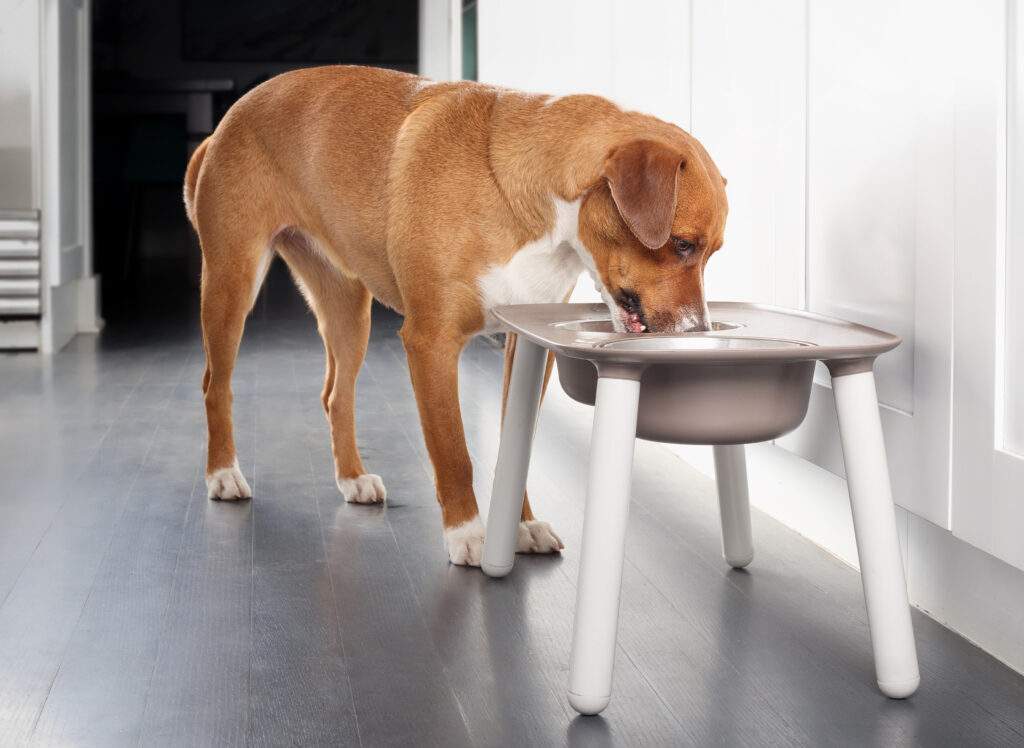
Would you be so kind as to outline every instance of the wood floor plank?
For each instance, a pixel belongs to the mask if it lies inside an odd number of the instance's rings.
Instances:
[[[162,419],[129,497],[61,664],[34,733],[33,742],[39,745],[79,745],[91,743],[108,747],[136,745],[139,739],[148,686],[158,651],[180,547],[183,526],[191,498],[203,495],[202,458],[195,435],[202,431],[202,403],[198,385],[202,369],[195,350],[171,399],[175,417]]]
[[[59,510],[18,574],[0,609],[0,717],[0,733],[16,744],[26,744],[36,725],[71,638],[95,582],[111,538],[151,445],[162,415],[166,411],[181,369],[170,360],[159,356],[124,400],[122,412],[138,413],[138,419],[116,419],[91,459],[61,502]],[[49,446],[55,450],[91,449],[91,445],[56,441]]]
[[[571,634],[558,610],[568,604],[564,596],[573,592],[556,572],[532,581],[525,576],[507,585],[489,586],[478,570],[450,567],[441,542],[440,514],[433,495],[432,476],[420,455],[414,469],[386,475],[391,496],[416,496],[415,512],[408,504],[388,507],[388,519],[394,533],[397,551],[402,559],[430,625],[431,635],[465,713],[473,741],[476,745],[539,745],[569,719],[563,697],[551,689],[552,649],[560,644],[563,637]],[[388,431],[394,432],[400,422],[409,422],[410,410],[416,407],[409,397],[390,395]],[[375,357],[368,367],[374,378],[388,376],[381,368],[400,371],[393,358]],[[421,440],[407,442],[408,451],[423,449]],[[520,626],[533,610],[530,627]],[[550,629],[560,630],[561,638]]]
[[[294,414],[308,412],[296,399],[295,358],[301,355],[295,339],[272,328],[260,341],[256,369],[258,401],[256,412],[255,482],[260,488],[253,501],[252,637],[250,699],[251,718],[248,743],[253,746],[321,746],[358,745],[360,741],[342,639],[336,616],[337,605],[321,533],[320,515],[304,436],[313,425],[323,438],[327,433],[321,411],[315,425]]]
[[[150,364],[155,351],[139,354],[132,365],[122,366],[120,362],[83,359],[64,353],[43,359],[31,354],[8,355],[3,362],[28,375],[16,381],[6,380],[0,412],[0,440],[5,446],[0,452],[0,472],[4,477],[0,495],[0,512],[5,520],[0,525],[0,605],[6,597],[62,505],[68,500],[87,466],[94,461],[96,453]]]
[[[139,743],[143,746],[214,745],[223,746],[247,746],[250,720],[249,701],[251,657],[252,579],[252,502],[208,501],[202,487],[193,494],[184,526],[165,620],[161,627],[158,652],[146,696]],[[243,473],[253,478],[255,386],[255,362],[250,341],[244,338],[233,381],[235,437]],[[200,450],[205,446],[202,432],[195,438]]]
[[[308,428],[302,441],[308,452],[321,519],[328,566],[336,603],[336,616],[344,642],[346,662],[362,745],[472,746],[463,712],[434,646],[412,582],[397,552],[388,514],[404,506],[412,512],[420,498],[396,494],[394,502],[382,507],[347,504],[335,485],[329,439],[319,402],[319,384],[307,359],[307,392],[299,398],[308,423],[318,421],[318,428]],[[410,467],[406,457],[394,448],[395,437],[380,428],[374,411],[369,418],[359,418],[361,443],[388,445],[384,451],[397,470],[383,470],[386,478]],[[374,402],[366,397],[365,376],[361,376],[358,387],[359,403]],[[364,460],[374,469],[373,447],[364,451]],[[376,409],[387,405],[375,402]]]

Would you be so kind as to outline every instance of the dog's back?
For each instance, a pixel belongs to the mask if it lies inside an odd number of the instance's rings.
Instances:
[[[287,190],[272,196],[278,212],[292,214],[280,217],[308,225],[311,230],[322,229],[320,211],[330,214],[340,211],[358,222],[365,237],[382,241],[383,205],[364,197],[383,194],[395,135],[407,115],[422,79],[400,72],[370,68],[340,66],[305,69],[279,75],[247,93],[229,110],[211,137],[198,149],[189,166],[186,182],[186,201],[192,217],[206,182],[242,179],[251,198],[258,198],[261,171],[278,191],[285,184],[304,196],[301,201],[291,200]],[[206,169],[208,176],[199,167],[204,161],[216,164],[214,169]],[[310,194],[311,185],[320,185],[320,189]]]

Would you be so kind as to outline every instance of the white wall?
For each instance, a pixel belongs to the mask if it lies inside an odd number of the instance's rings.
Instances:
[[[437,80],[456,80],[461,78],[461,0],[419,0],[419,36],[418,75]]]
[[[690,122],[690,77],[688,73],[690,49],[689,2],[668,0],[635,0],[629,3],[606,0],[568,0],[554,3],[543,0],[520,0],[516,2],[481,2],[478,7],[478,76],[481,81],[541,93],[561,94],[590,93],[607,97],[626,107],[645,111],[688,129]]]
[[[478,9],[480,80],[554,93],[593,92],[675,121],[701,139],[729,181],[730,215],[725,247],[707,268],[709,298],[772,302],[831,314],[897,332],[905,343],[878,363],[876,371],[911,597],[918,605],[1024,671],[1024,543],[1020,542],[1024,518],[1024,426],[1024,350],[1019,299],[1024,298],[1024,238],[1024,191],[1024,81],[1017,5],[996,0],[868,0],[858,4],[703,0],[656,2],[559,3],[482,1]],[[798,431],[775,444],[751,449],[752,501],[851,562],[856,562],[828,374],[819,370],[808,418]],[[678,450],[707,465],[706,450]],[[1012,92],[1007,126],[1007,59]]]
[[[37,130],[38,124],[39,56],[39,8],[36,3],[17,0],[0,0],[0,176],[0,209],[39,209],[38,150]]]

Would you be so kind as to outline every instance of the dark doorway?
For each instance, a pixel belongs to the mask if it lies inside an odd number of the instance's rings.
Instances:
[[[182,180],[188,158],[239,96],[273,76],[296,68],[327,64],[366,64],[417,72],[418,0],[264,0],[242,4],[226,0],[97,0],[92,5],[95,269],[102,276],[102,316],[108,320],[195,313],[201,264],[199,245],[182,207]]]

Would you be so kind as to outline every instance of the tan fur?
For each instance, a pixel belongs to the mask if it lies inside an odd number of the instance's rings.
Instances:
[[[401,332],[446,529],[458,526],[478,515],[458,401],[457,362],[464,344],[485,325],[477,279],[490,267],[505,264],[521,247],[548,234],[556,215],[552,198],[580,202],[579,233],[609,294],[638,294],[651,330],[674,329],[681,307],[704,307],[701,277],[708,257],[722,245],[727,207],[722,176],[699,143],[679,128],[588,95],[552,98],[467,82],[435,84],[415,76],[373,68],[325,67],[287,73],[259,86],[236,103],[190,161],[185,182],[186,210],[200,237],[203,251],[202,318],[207,365],[203,380],[209,431],[208,474],[234,463],[230,379],[244,323],[269,251],[281,254],[306,293],[324,339],[327,361],[323,401],[330,422],[338,480],[362,475],[352,419],[355,379],[367,344],[371,296],[406,316]],[[669,235],[686,237],[699,250],[685,263],[675,253]],[[533,516],[524,503],[523,519]]]

